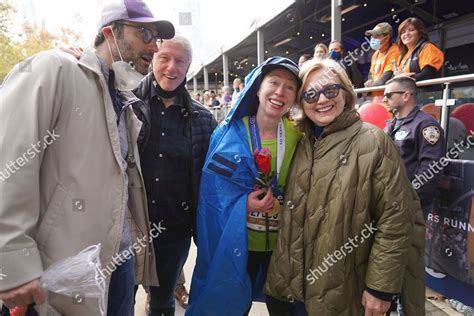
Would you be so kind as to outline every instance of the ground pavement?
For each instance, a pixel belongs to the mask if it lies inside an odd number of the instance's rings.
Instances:
[[[426,300],[426,315],[433,316],[461,316],[464,314],[457,312],[445,303],[432,300]],[[186,286],[189,291],[191,277],[193,270],[197,252],[196,246],[193,243],[190,250],[189,256],[184,268],[186,280]],[[146,295],[141,286],[137,294],[137,302],[135,308],[135,316],[146,316],[145,311]],[[269,315],[266,309],[265,304],[261,303],[254,303],[249,316],[267,316]],[[176,316],[183,316],[185,311],[181,307],[177,301],[176,303]],[[435,293],[429,289],[427,289],[427,296],[433,296]],[[397,315],[396,313],[392,313],[392,315]]]

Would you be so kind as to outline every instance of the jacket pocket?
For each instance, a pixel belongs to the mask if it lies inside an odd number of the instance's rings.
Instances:
[[[54,226],[61,211],[61,208],[67,195],[67,190],[58,184],[56,187],[45,213],[38,228],[36,236],[37,247],[41,250],[44,249],[52,228]]]

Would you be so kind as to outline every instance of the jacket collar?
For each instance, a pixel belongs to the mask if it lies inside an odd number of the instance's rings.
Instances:
[[[163,98],[159,95],[158,94],[158,90],[156,89],[157,83],[155,78],[154,77],[153,73],[151,73],[152,80],[150,80],[150,99],[152,99],[155,97],[159,98],[159,99]],[[181,107],[184,107],[184,102],[182,93],[178,93],[174,99],[173,104]]]
[[[415,104],[415,106],[409,114],[403,119],[403,123],[402,125],[410,122],[415,118],[419,111],[419,109]]]
[[[325,127],[320,137],[321,139],[329,135],[348,128],[358,121],[360,121],[360,118],[356,110],[352,109],[346,109],[331,123]],[[315,124],[306,117],[305,126],[305,133],[308,135],[314,135],[313,130]]]
[[[155,88],[154,84],[155,78],[153,72],[151,72],[145,76],[145,77],[132,92],[141,100],[151,100],[155,96],[159,97]],[[176,97],[175,103],[184,107],[189,113],[193,113],[192,105],[192,101],[191,97],[184,87],[183,89]]]
[[[411,122],[416,116],[420,110],[419,110],[418,106],[415,106],[413,110],[404,118],[402,120],[404,121],[398,126],[397,130],[398,129],[402,126]],[[389,132],[390,133],[394,132],[394,130],[395,124],[397,119],[395,118],[391,120],[389,125],[387,128]]]
[[[362,121],[361,121],[358,113],[353,109],[346,109],[331,123],[325,127],[323,132],[318,140],[318,149],[317,153],[314,153],[314,146],[316,139],[313,132],[313,124],[307,117],[304,124],[305,135],[304,138],[306,139],[305,144],[306,156],[309,158],[314,157],[312,158],[320,157],[337,145],[341,143],[350,143],[354,137],[355,137],[362,126]]]
[[[97,74],[102,75],[101,66],[95,49],[91,47],[88,47],[85,51],[83,55],[81,57],[78,63],[83,67],[89,69]]]

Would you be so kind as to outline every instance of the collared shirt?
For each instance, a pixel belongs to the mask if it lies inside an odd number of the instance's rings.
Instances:
[[[191,170],[192,159],[191,150],[191,136],[187,127],[189,115],[180,98],[176,97],[173,104],[166,108],[153,85],[150,90],[151,129],[150,137],[141,157],[141,161],[148,201],[150,219],[151,223],[161,223],[162,227],[166,228],[157,238],[160,242],[180,240],[191,236],[192,221],[191,202],[192,193]]]

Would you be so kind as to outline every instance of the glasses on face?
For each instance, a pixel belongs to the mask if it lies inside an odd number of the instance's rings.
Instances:
[[[392,99],[390,98],[394,95],[392,94],[402,94],[406,92],[404,91],[391,91],[393,92],[388,92],[384,94],[384,98],[385,96],[388,99]]]
[[[344,87],[340,84],[331,84],[318,91],[318,90],[311,88],[306,91],[302,92],[301,96],[304,101],[308,103],[314,103],[318,101],[321,94],[325,94],[324,95],[327,99],[331,99],[336,98],[339,94],[340,89]]]
[[[143,42],[146,44],[150,43],[153,39],[155,41],[159,49],[163,41],[162,38],[158,35],[153,34],[152,30],[146,27],[138,25],[130,24],[122,22],[119,23],[119,24],[128,26],[139,29],[142,31],[143,37]]]

